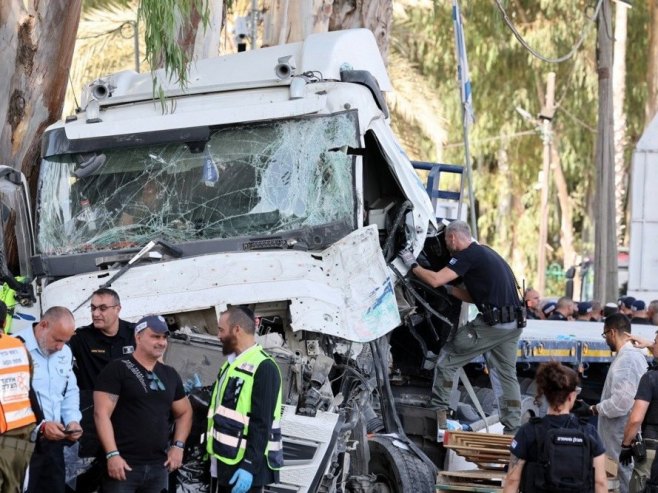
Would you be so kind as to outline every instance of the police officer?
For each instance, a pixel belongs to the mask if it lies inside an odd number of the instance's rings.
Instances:
[[[524,294],[524,302],[526,307],[527,313],[527,318],[537,320],[543,319],[543,314],[540,308],[540,303],[541,299],[538,291],[529,286],[526,290]]]
[[[218,325],[218,335],[228,359],[221,368],[212,395],[209,411],[207,442],[207,450],[212,459],[211,470],[213,478],[211,493],[241,493],[262,491],[264,486],[278,481],[278,470],[284,465],[280,424],[282,393],[280,371],[273,359],[255,342],[256,323],[253,312],[246,307],[235,306],[220,314]]]
[[[548,318],[550,320],[566,321],[573,319],[574,309],[574,304],[571,298],[567,297],[562,297],[558,299],[555,309]]]
[[[91,299],[91,311],[92,323],[77,329],[69,344],[75,360],[74,370],[80,390],[80,405],[82,412],[82,424],[85,434],[80,442],[80,457],[100,457],[102,452],[95,428],[93,412],[93,393],[99,373],[112,361],[133,354],[135,346],[135,324],[120,319],[121,303],[117,292],[109,288],[100,288],[93,293]],[[77,478],[76,491],[82,493],[96,490],[104,471],[104,460],[96,460],[91,467]]]
[[[474,320],[459,328],[452,334],[440,352],[435,370],[431,402],[436,411],[437,423],[440,429],[447,429],[447,415],[452,384],[457,370],[477,356],[483,353],[490,372],[493,388],[497,390],[501,422],[506,433],[514,433],[521,426],[521,401],[519,385],[516,374],[517,343],[525,322],[525,315],[511,268],[494,250],[480,245],[472,239],[469,225],[462,221],[454,221],[445,228],[445,242],[453,256],[446,267],[437,272],[423,268],[417,264],[411,251],[406,250],[400,253],[400,257],[408,268],[420,279],[434,287],[444,286],[451,295],[463,301],[475,304],[481,312]],[[459,277],[463,279],[466,288],[459,288],[447,284]]]
[[[45,420],[38,424],[39,441],[30,462],[28,493],[63,493],[65,489],[65,469],[63,448],[66,441],[73,443],[79,439],[82,434],[80,423],[81,415],[79,409],[79,392],[72,366],[72,357],[70,349],[66,344],[73,334],[75,329],[74,317],[68,309],[60,306],[55,306],[47,310],[38,324],[17,334],[24,342],[34,365],[32,386]]]
[[[6,335],[0,329],[0,360],[3,364],[0,368],[0,389],[4,389],[0,394],[0,493],[14,493],[22,490],[26,470],[34,449],[34,443],[29,439],[35,426],[36,416],[32,409],[29,393],[31,380],[29,354],[22,342],[16,338]],[[7,306],[0,301],[0,318],[3,328],[7,313]]]
[[[629,486],[629,493],[646,492],[653,493],[658,492],[658,469],[658,462],[653,465],[658,445],[658,367],[654,364],[650,370],[641,377],[635,398],[624,432],[619,460],[623,464],[630,464],[632,455],[631,446],[641,425],[642,435],[646,445],[646,460],[635,462]],[[658,358],[658,332],[654,342],[644,340],[640,338],[633,338],[636,347],[651,347],[655,363]]]

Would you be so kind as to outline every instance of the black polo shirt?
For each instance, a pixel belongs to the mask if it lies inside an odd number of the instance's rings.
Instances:
[[[134,328],[135,324],[119,319],[119,328],[117,334],[111,337],[104,334],[93,326],[93,324],[78,328],[69,343],[75,360],[74,370],[80,390],[94,390],[96,381],[98,375],[110,361],[130,355],[134,351],[135,345]]]
[[[479,307],[485,305],[501,308],[505,306],[520,306],[521,302],[517,293],[516,284],[510,267],[500,255],[490,248],[472,242],[466,249],[454,253],[447,266],[458,275],[463,278],[464,283],[475,304]]]

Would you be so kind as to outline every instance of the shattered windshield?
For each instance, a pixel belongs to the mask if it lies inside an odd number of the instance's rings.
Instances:
[[[176,242],[254,236],[263,236],[333,223],[344,223],[354,230],[355,212],[352,158],[339,148],[357,145],[357,121],[354,111],[335,115],[293,120],[282,120],[213,130],[208,142],[173,143],[50,157],[42,162],[40,174],[37,241],[39,253],[49,255],[124,248],[141,245],[154,237]]]

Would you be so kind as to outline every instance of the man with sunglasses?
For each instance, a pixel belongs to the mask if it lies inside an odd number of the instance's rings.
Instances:
[[[104,459],[95,429],[93,411],[93,393],[98,375],[111,361],[129,356],[135,349],[134,323],[120,319],[121,303],[117,292],[109,288],[100,288],[93,293],[91,299],[91,315],[92,323],[77,329],[69,344],[75,360],[74,369],[80,391],[80,408],[82,412],[82,426],[85,432],[80,442],[79,457],[95,457],[99,459],[86,471],[77,477],[76,493],[88,493],[96,490],[104,470]]]
[[[141,319],[135,327],[136,351],[126,358],[112,361],[98,376],[94,393],[94,417],[99,438],[104,450],[107,466],[102,483],[102,492],[107,493],[160,493],[168,488],[168,474],[181,466],[185,444],[192,425],[192,410],[184,391],[181,379],[175,369],[159,361],[167,348],[169,329],[163,317],[151,314]],[[169,447],[170,416],[174,418],[174,433]]]

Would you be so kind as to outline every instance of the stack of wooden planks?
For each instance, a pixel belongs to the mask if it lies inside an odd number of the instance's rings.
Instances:
[[[440,471],[438,480],[437,489],[441,491],[466,491],[484,493],[497,493],[502,491],[502,481],[506,474],[505,469],[510,457],[509,446],[513,438],[511,435],[457,431],[449,431],[444,434],[444,447],[453,451],[468,461],[477,465],[478,469],[458,471]]]

